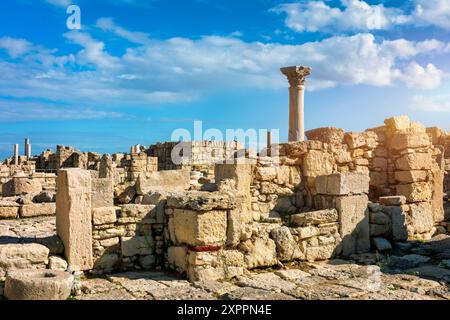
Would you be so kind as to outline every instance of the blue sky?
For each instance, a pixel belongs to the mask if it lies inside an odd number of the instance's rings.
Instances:
[[[0,17],[0,158],[10,155],[13,143],[22,143],[25,136],[31,137],[34,154],[58,144],[73,145],[83,150],[110,152],[127,151],[130,145],[138,143],[146,145],[159,141],[170,140],[172,131],[178,128],[193,129],[193,120],[202,120],[204,128],[280,129],[282,142],[287,136],[288,112],[287,82],[279,71],[280,67],[291,65],[307,65],[313,67],[313,75],[307,80],[306,107],[306,129],[327,126],[334,126],[356,131],[381,125],[384,118],[404,113],[428,126],[436,125],[450,131],[450,0],[444,0],[365,0],[307,1],[255,0],[11,0],[1,2]],[[67,8],[71,3],[81,7],[81,30],[75,31],[66,28]]]

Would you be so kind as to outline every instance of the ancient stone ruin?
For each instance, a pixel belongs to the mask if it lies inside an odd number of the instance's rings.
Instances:
[[[49,150],[34,158],[30,154],[31,146],[27,140],[27,155],[21,158],[16,155],[0,166],[1,182],[0,219],[26,219],[45,216],[56,217],[56,235],[43,241],[30,241],[19,243],[0,242],[0,278],[11,275],[4,292],[8,298],[30,297],[18,290],[22,270],[69,270],[72,274],[99,275],[139,270],[172,271],[194,283],[239,278],[261,269],[280,268],[293,263],[311,263],[339,258],[359,262],[372,254],[414,249],[411,254],[391,260],[413,268],[430,260],[417,245],[429,240],[445,238],[450,230],[450,217],[447,205],[450,167],[449,135],[437,128],[428,128],[403,116],[386,119],[384,125],[358,133],[335,128],[321,128],[308,131],[303,136],[303,92],[304,78],[311,70],[298,68],[284,69],[291,82],[291,121],[290,142],[269,146],[272,152],[237,160],[234,155],[243,148],[235,142],[206,141],[189,143],[190,157],[181,165],[172,162],[171,155],[176,143],[160,143],[147,148],[139,145],[132,147],[129,154],[103,155],[81,152],[71,147],[58,146],[55,154]],[[57,273],[53,275],[40,271],[32,274],[42,280],[42,297],[57,298],[67,294],[66,290],[54,296],[44,290],[53,276],[63,283],[74,280]],[[445,265],[450,248],[445,247],[441,259]],[[450,280],[449,272],[441,279]]]

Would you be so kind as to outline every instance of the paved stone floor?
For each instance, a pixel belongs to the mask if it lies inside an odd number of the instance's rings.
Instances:
[[[79,284],[79,294],[72,299],[87,300],[147,300],[221,299],[228,300],[251,299],[283,300],[298,299],[390,299],[394,300],[413,299],[450,299],[450,237],[442,235],[427,243],[402,243],[397,246],[391,256],[372,254],[356,255],[350,260],[335,259],[327,262],[305,263],[286,265],[284,269],[253,272],[233,280],[224,282],[218,281],[191,283],[172,274],[160,272],[127,272],[107,275],[95,278],[81,278]],[[48,245],[54,253],[61,249],[55,242],[55,217],[47,217],[35,219],[0,221],[0,243],[14,243],[37,242]],[[4,288],[0,282],[0,298]]]

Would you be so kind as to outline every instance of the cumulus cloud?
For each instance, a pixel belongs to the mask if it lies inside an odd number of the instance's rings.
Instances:
[[[31,50],[32,46],[30,42],[24,39],[18,39],[7,37],[4,37],[0,38],[0,48],[6,50],[8,54],[11,58],[16,58],[23,55]]]
[[[63,7],[67,7],[71,5],[72,3],[72,1],[70,0],[44,0],[48,3],[56,6]]]
[[[430,112],[450,112],[450,95],[446,94],[445,95],[425,96],[421,96],[423,95],[413,97],[412,106],[414,109],[419,110]]]
[[[450,29],[450,2],[447,0],[413,0],[412,11],[406,11],[402,9],[393,7],[387,7],[382,4],[370,4],[362,0],[341,0],[341,7],[334,7],[326,3],[326,1],[314,1],[287,3],[281,4],[272,9],[273,12],[286,15],[285,22],[286,26],[296,32],[318,32],[329,33],[355,31],[356,32],[363,32],[379,30],[386,30],[398,25],[436,26],[441,28]]]
[[[287,82],[278,69],[283,66],[303,64],[313,67],[313,73],[307,83],[307,88],[315,90],[337,86],[360,84],[378,86],[410,86],[422,88],[433,88],[440,84],[443,73],[434,64],[422,65],[415,62],[429,53],[440,54],[445,51],[448,44],[435,40],[429,40],[418,42],[401,39],[393,41],[379,41],[370,33],[359,34],[352,36],[336,36],[320,41],[296,45],[273,43],[250,42],[234,37],[206,36],[196,39],[183,38],[153,39],[146,35],[141,45],[127,47],[123,55],[115,55],[108,51],[107,45],[86,32],[72,31],[64,35],[67,40],[80,48],[71,54],[61,55],[55,50],[32,44],[33,51],[19,50],[14,59],[0,59],[0,95],[21,98],[45,99],[56,102],[63,101],[73,106],[82,105],[86,108],[113,106],[144,106],[155,103],[176,103],[190,101],[214,92],[235,89],[269,89],[286,88]],[[104,31],[126,39],[138,33],[132,32],[118,26],[111,20],[102,19],[98,25]]]

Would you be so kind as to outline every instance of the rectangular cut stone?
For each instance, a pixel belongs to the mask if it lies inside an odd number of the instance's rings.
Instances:
[[[174,247],[174,246],[168,248],[168,262],[170,267],[174,270],[178,272],[185,272],[187,269],[187,248],[183,246],[179,247]]]
[[[385,197],[381,197],[379,198],[379,202],[381,205],[388,206],[400,206],[405,204],[406,202],[406,197],[404,196],[387,196]]]
[[[311,150],[306,154],[304,155],[303,160],[303,166],[302,168],[304,176],[309,177],[314,177],[324,175],[328,175],[333,172],[333,168],[334,160],[332,155],[326,152],[315,150]]]
[[[0,278],[5,276],[5,273],[10,270],[21,269],[45,269],[48,262],[49,249],[41,244],[32,243],[34,244],[6,244],[0,245]]]
[[[17,206],[3,206],[5,207],[0,207],[0,219],[13,219],[17,217],[19,212],[19,207]]]
[[[173,216],[173,221],[175,237],[178,243],[182,244],[186,244],[190,246],[196,246],[223,245],[227,238],[227,215],[226,211],[215,211],[199,212],[190,210],[174,209]]]
[[[396,171],[395,174],[395,179],[400,183],[406,183],[421,182],[426,181],[427,177],[427,171],[419,170],[412,170],[410,171]]]
[[[138,195],[144,195],[153,191],[164,191],[168,190],[173,191],[181,191],[188,190],[190,186],[190,172],[187,170],[164,170],[166,171],[149,172],[145,173],[141,173],[138,178],[136,184],[136,190]]]
[[[93,224],[95,225],[112,224],[116,222],[117,220],[116,211],[117,207],[98,207],[100,208],[96,208],[92,209],[93,217]]]
[[[411,204],[410,209],[409,215],[411,220],[411,226],[415,234],[419,234],[429,232],[431,231],[434,225],[433,217],[432,206],[430,202],[421,202],[423,203]]]
[[[326,178],[326,194],[331,195],[341,195],[356,194],[369,193],[369,181],[370,179],[368,175],[363,173],[357,172],[350,172],[346,173],[342,173],[329,175],[325,178],[321,177],[316,179],[316,188],[320,194],[324,187],[323,185]]]
[[[431,200],[432,196],[432,192],[431,185],[426,182],[419,182],[415,183],[402,185],[397,185],[396,188],[397,194],[405,196],[408,202],[420,202],[427,201]]]
[[[156,215],[157,207],[156,205],[151,205],[131,204],[128,204],[124,205],[120,205],[121,211],[120,209],[119,217],[122,218],[126,218],[149,219],[156,219]]]
[[[151,236],[138,236],[134,237],[121,237],[121,246],[122,256],[129,257],[137,255],[150,255],[154,253],[155,247],[155,242]]]
[[[65,250],[65,255],[70,267],[74,270],[89,270],[93,268],[92,228],[91,195],[91,176],[89,171],[80,169],[65,169],[59,171],[57,182],[56,211],[56,225],[57,233],[63,242]]]
[[[395,165],[397,170],[407,171],[414,170],[430,170],[432,166],[432,157],[430,153],[409,153],[411,154],[406,154],[396,160]]]
[[[413,148],[418,148],[430,146],[431,142],[429,137],[427,133],[415,132],[410,132],[406,133],[400,133],[394,134],[391,140],[390,147],[395,150],[401,150],[410,148],[415,149]]]
[[[369,220],[368,199],[368,195],[355,195],[357,196],[338,197],[336,200],[336,208],[339,214],[340,233],[342,240],[343,255],[348,256],[355,253],[362,253],[370,251],[370,233]]]
[[[433,208],[432,209],[434,216],[434,222],[441,222],[445,220],[445,215],[444,208],[442,200],[444,195],[444,171],[440,170],[433,170],[432,173],[433,178],[432,187],[433,194],[432,195],[432,204]]]
[[[407,216],[406,212],[403,211],[401,207],[389,207],[389,208],[388,212],[391,219],[391,223],[392,237],[394,241],[405,241],[408,239],[407,224]]]
[[[345,134],[345,142],[349,147],[350,149],[354,149],[365,146],[366,145],[366,141],[363,135],[359,133],[351,132],[349,132]]]
[[[113,180],[109,178],[96,178],[92,177],[92,208],[107,207],[114,207],[114,191]]]
[[[319,225],[321,224],[334,222],[338,221],[338,212],[334,209],[325,209],[327,210],[322,210],[302,213],[296,214],[290,216],[292,222],[300,226],[315,225]]]
[[[404,115],[400,116],[399,116],[386,119],[384,122],[389,129],[398,131],[405,130],[409,129],[411,125],[411,122],[408,116]]]
[[[44,216],[50,216],[55,215],[56,211],[56,204],[54,203],[44,203],[34,204],[35,203],[31,204],[23,205],[20,210],[20,217],[25,218]]]

